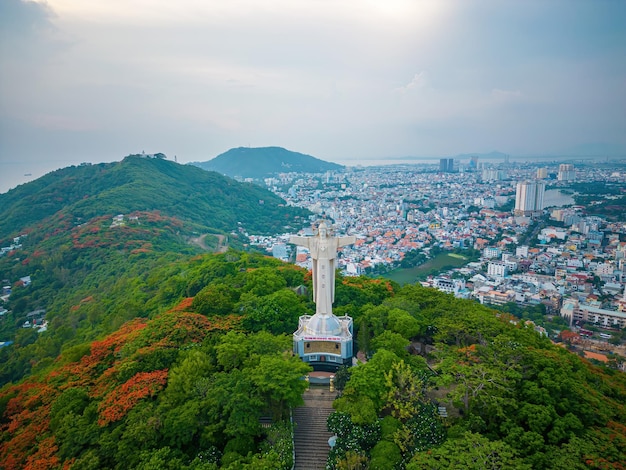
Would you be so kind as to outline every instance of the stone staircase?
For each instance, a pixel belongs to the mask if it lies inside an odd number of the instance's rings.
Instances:
[[[328,387],[318,387],[312,386],[303,394],[304,406],[293,409],[295,461],[294,470],[324,470],[329,451],[328,439],[333,435],[327,429],[326,422],[329,415],[333,410],[332,403],[336,396],[336,392],[330,392]]]

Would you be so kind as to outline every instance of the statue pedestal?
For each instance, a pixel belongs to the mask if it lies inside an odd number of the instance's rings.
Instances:
[[[298,354],[304,362],[311,364],[315,371],[335,372],[341,365],[351,365],[353,354],[353,339],[352,335],[353,325],[352,318],[348,316],[338,317],[332,314],[322,315],[316,314],[312,316],[306,315],[300,317],[298,330],[293,334],[294,344],[294,353]]]

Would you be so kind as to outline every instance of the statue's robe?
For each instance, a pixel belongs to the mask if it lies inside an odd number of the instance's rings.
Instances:
[[[335,285],[335,262],[338,248],[355,243],[355,236],[336,237],[322,236],[319,235],[312,237],[291,236],[289,242],[301,246],[307,247],[310,251],[313,262],[313,267],[312,271],[313,279],[313,295],[316,306],[316,314],[328,315],[332,313],[332,305],[334,301]]]

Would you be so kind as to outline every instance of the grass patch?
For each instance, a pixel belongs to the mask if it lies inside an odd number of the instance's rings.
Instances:
[[[453,253],[441,253],[434,258],[419,266],[411,268],[399,268],[382,275],[387,278],[401,284],[413,283],[424,279],[429,275],[434,275],[451,268],[464,266],[467,262],[467,258],[461,255]]]

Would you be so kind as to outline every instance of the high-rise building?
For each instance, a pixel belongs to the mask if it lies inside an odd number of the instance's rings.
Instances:
[[[559,164],[559,170],[557,176],[558,181],[574,181],[576,177],[576,174],[574,169],[574,165],[570,164]]]
[[[478,156],[472,156],[470,159],[469,165],[469,169],[472,171],[473,171],[477,170],[479,166],[478,161]]]
[[[504,179],[504,173],[502,170],[496,169],[483,169],[482,172],[481,177],[482,175],[482,180],[486,182],[489,181],[499,181]]]
[[[517,183],[515,205],[515,213],[519,215],[532,215],[542,210],[544,202],[545,182],[541,181],[525,181]]]
[[[444,158],[440,159],[440,166],[439,170],[440,172],[449,173],[453,172],[454,168],[454,159],[450,158]]]
[[[547,170],[547,168],[543,167],[545,168],[538,168],[537,171],[536,175],[537,179],[546,179],[548,175]]]

